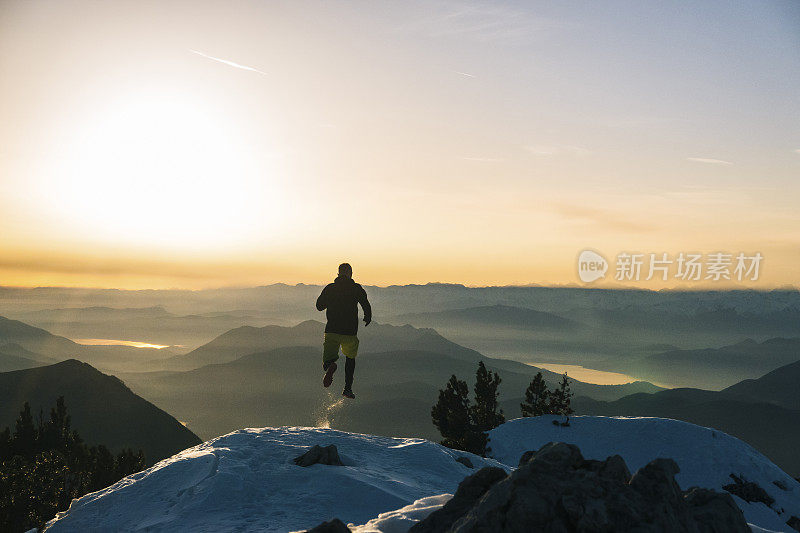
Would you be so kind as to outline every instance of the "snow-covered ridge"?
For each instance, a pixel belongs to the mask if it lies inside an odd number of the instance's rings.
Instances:
[[[328,429],[284,427],[239,430],[188,449],[141,472],[132,475],[105,489],[74,500],[70,508],[51,521],[47,532],[167,531],[220,532],[245,529],[251,531],[281,531],[304,530],[336,516],[346,523],[364,524],[381,513],[398,509],[428,496],[452,493],[463,478],[475,471],[454,460],[460,456],[467,456],[476,468],[501,465],[496,461],[449,449],[423,439],[393,438],[349,433]],[[291,460],[316,444],[336,444],[344,466],[315,465],[307,468],[296,466]]]
[[[497,460],[485,459],[420,439],[393,438],[349,433],[329,429],[284,427],[240,430],[217,438],[184,451],[107,488],[75,500],[68,511],[61,513],[49,524],[48,532],[75,531],[300,531],[336,517],[352,525],[358,533],[407,531],[408,526],[444,504],[464,477],[475,471],[454,460],[461,456],[468,457],[476,469],[488,465],[514,468],[523,452],[537,449],[551,440],[577,444],[585,458],[600,459],[619,453],[633,472],[656,457],[673,457],[682,470],[676,478],[683,489],[693,485],[721,490],[721,486],[732,482],[731,473],[759,484],[776,501],[771,507],[734,498],[755,530],[792,531],[784,524],[792,515],[800,517],[800,484],[747,444],[718,431],[668,419],[642,418],[572,417],[570,427],[554,427],[551,416],[512,420],[492,431],[490,445]],[[345,466],[314,465],[303,469],[291,461],[314,444],[335,444]]]

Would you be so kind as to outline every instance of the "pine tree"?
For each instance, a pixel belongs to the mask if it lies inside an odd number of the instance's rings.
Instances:
[[[498,395],[497,389],[501,381],[499,375],[488,371],[481,361],[476,372],[475,404],[471,406],[468,395],[469,390],[466,382],[460,380],[453,374],[444,389],[439,391],[438,403],[432,407],[431,414],[433,422],[443,437],[441,444],[453,448],[471,452],[483,456],[488,452],[488,431],[506,421],[503,412],[499,407],[497,399]]]
[[[520,406],[523,417],[528,417],[539,416],[550,413],[550,398],[551,394],[547,387],[547,385],[542,376],[542,372],[538,372],[525,391],[525,400]]]
[[[503,410],[499,408],[498,401],[498,387],[502,380],[496,372],[491,372],[487,370],[483,362],[480,361],[476,373],[476,382],[474,390],[475,396],[475,403],[472,407],[471,411],[473,423],[477,430],[484,432],[489,431],[494,428],[505,422]]]
[[[123,449],[117,456],[115,460],[115,473],[116,479],[120,479],[130,474],[131,473],[140,471],[145,468],[145,458],[142,450],[135,452],[131,449]]]
[[[470,406],[467,383],[458,379],[455,375],[452,375],[445,388],[439,391],[438,402],[432,407],[431,412],[433,423],[439,431],[443,438],[441,444],[448,447],[468,451],[473,444],[474,437],[472,435],[474,431],[470,417]]]
[[[25,402],[15,423],[15,429],[12,440],[12,444],[13,454],[29,457],[36,453],[37,433],[29,403]]]
[[[502,380],[496,372],[489,372],[481,360],[476,371],[476,381],[474,390],[475,396],[475,403],[470,410],[472,424],[476,432],[476,438],[475,453],[484,456],[492,450],[487,446],[489,440],[487,432],[505,422],[503,410],[499,408],[498,399],[498,387]]]
[[[550,396],[550,413],[553,414],[569,416],[574,412],[570,405],[573,394],[570,390],[569,379],[566,372],[564,373],[558,388],[553,391]]]
[[[65,510],[73,499],[111,484],[123,477],[144,468],[144,454],[140,451],[124,450],[116,457],[103,445],[87,447],[78,434],[70,429],[70,419],[62,396],[51,411],[49,420],[45,420],[44,413],[41,409],[35,424],[29,404],[25,403],[16,422],[13,435],[8,427],[0,432],[0,531],[22,531],[41,526],[59,510]]]

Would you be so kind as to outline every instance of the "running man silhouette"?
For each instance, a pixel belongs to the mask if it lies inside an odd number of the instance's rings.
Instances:
[[[362,305],[365,327],[370,324],[372,316],[371,307],[363,287],[352,280],[352,267],[347,263],[341,263],[338,268],[338,277],[324,288],[317,300],[316,307],[319,311],[326,310],[327,322],[324,335],[323,352],[323,386],[327,388],[331,385],[337,366],[336,362],[339,358],[339,349],[346,356],[343,396],[354,400],[352,387],[355,364],[359,343],[357,335],[358,323],[358,313],[357,304]]]

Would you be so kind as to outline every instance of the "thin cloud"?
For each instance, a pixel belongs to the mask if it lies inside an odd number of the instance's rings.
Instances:
[[[708,158],[688,157],[687,160],[690,161],[704,163],[708,164],[723,165],[727,165],[729,166],[734,164],[728,161],[718,159]]]
[[[219,62],[232,67],[240,69],[254,72],[259,73],[263,75],[267,75],[266,73],[260,70],[228,60],[208,55],[204,53],[194,49],[189,49],[189,51],[200,56],[214,61]]]
[[[585,148],[571,145],[553,144],[549,144],[545,145],[530,145],[523,148],[534,155],[541,156],[565,155],[582,156],[592,153],[591,151]]]
[[[589,224],[595,227],[599,226],[627,232],[647,232],[656,228],[651,221],[633,220],[619,215],[612,211],[588,207],[584,205],[574,205],[563,203],[554,203],[549,206],[551,210],[570,220],[584,224]]]
[[[467,161],[482,162],[501,162],[504,160],[499,158],[477,157],[463,157],[462,159]]]
[[[502,3],[465,5],[463,2],[449,1],[433,1],[425,3],[424,13],[407,23],[400,25],[394,31],[406,33],[423,33],[431,37],[468,39],[479,42],[501,42],[514,45],[526,43],[536,39],[546,39],[556,32],[576,29],[579,25],[536,15],[529,10],[516,8]]]

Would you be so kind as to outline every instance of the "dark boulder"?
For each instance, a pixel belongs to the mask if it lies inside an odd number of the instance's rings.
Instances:
[[[760,502],[770,507],[775,501],[761,486],[754,482],[748,481],[733,474],[729,475],[735,482],[721,487],[728,492],[735,495],[748,502]]]
[[[503,469],[495,467],[484,467],[464,479],[459,485],[453,497],[440,509],[432,513],[423,521],[416,524],[410,529],[408,533],[420,533],[432,531],[446,531],[450,524],[462,516],[497,482],[506,478],[507,474]]]
[[[680,469],[672,459],[655,459],[631,476],[621,456],[612,456],[603,461],[585,460],[576,446],[562,443],[549,443],[534,453],[527,452],[521,459],[519,468],[509,475],[498,469],[483,469],[465,479],[450,502],[410,529],[415,533],[491,531],[502,532],[548,531],[607,532],[613,531],[714,533],[718,532],[747,533],[749,529],[741,512],[729,494],[694,488],[683,493],[674,478]]]
[[[464,456],[460,456],[455,459],[455,461],[464,465],[471,469],[475,467],[469,458]]]
[[[351,531],[342,521],[337,518],[335,518],[327,522],[324,522],[313,528],[307,531],[306,533],[351,533]]]
[[[720,493],[710,489],[694,487],[685,492],[684,501],[689,505],[691,513],[698,527],[698,531],[712,533],[724,533],[730,531],[737,531],[741,511],[729,494]]]
[[[297,457],[293,460],[296,465],[306,467],[316,464],[343,466],[343,464],[340,459],[337,449],[335,445],[331,445],[324,447],[315,444],[313,447],[303,454]]]

